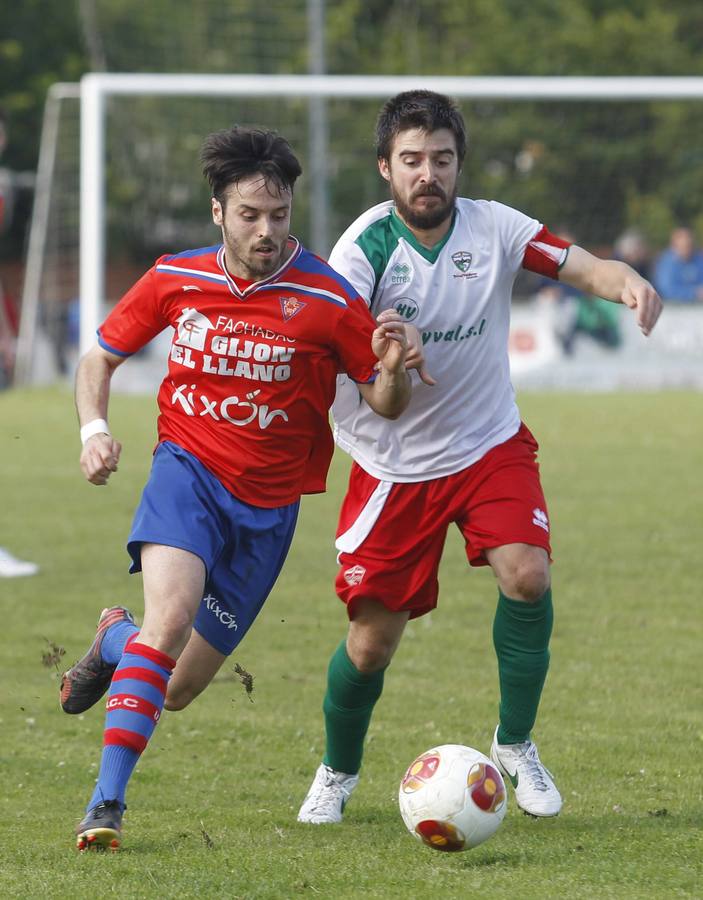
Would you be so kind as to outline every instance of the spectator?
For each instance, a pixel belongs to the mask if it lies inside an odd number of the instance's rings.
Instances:
[[[616,349],[621,343],[619,316],[620,311],[617,306],[600,298],[586,295],[568,283],[544,278],[537,292],[537,299],[542,302],[555,303],[554,331],[565,355],[570,357],[574,352],[578,335],[585,336],[610,349]],[[564,240],[574,243],[576,239],[570,229],[557,229],[556,234]],[[631,260],[616,253],[615,257],[633,266],[639,273],[643,274]]]
[[[643,277],[649,280],[651,267],[651,249],[646,238],[639,230],[632,228],[624,231],[617,239],[614,245],[614,257],[628,264]]]
[[[696,249],[694,236],[691,228],[680,226],[672,230],[669,247],[660,256],[655,267],[654,282],[657,289],[663,299],[685,303],[703,302],[703,252]]]

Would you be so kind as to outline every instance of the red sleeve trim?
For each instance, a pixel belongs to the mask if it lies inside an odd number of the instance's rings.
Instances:
[[[571,242],[554,235],[544,225],[535,236],[527,243],[522,264],[523,268],[536,273],[556,280],[560,269],[566,260]]]

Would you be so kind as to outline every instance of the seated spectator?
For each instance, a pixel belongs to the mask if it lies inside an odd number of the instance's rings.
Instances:
[[[620,235],[615,242],[613,252],[615,258],[628,264],[644,278],[651,280],[651,252],[650,247],[644,235],[636,229],[630,227]]]
[[[617,305],[597,297],[584,295],[570,285],[544,278],[538,286],[536,294],[537,301],[554,304],[554,333],[566,356],[573,355],[578,337],[583,336],[609,349],[616,349],[621,343],[619,316],[620,311]],[[567,229],[561,228],[556,233],[563,239],[576,242],[574,235]],[[628,258],[627,262],[635,267]]]
[[[703,301],[703,253],[695,247],[694,235],[689,227],[677,227],[672,231],[669,248],[660,255],[655,268],[654,277],[654,285],[663,299],[688,303]]]

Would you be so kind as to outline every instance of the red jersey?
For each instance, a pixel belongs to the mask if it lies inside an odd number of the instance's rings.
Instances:
[[[375,323],[364,301],[342,276],[292,238],[293,254],[272,276],[240,290],[226,269],[222,245],[162,257],[121,299],[97,332],[101,347],[122,357],[135,353],[166,327],[174,328],[167,373],[158,392],[158,440],[174,442],[195,455],[238,498],[255,506],[272,507],[294,503],[302,493],[323,492],[333,448],[327,412],[335,396],[336,373],[343,371],[358,383],[374,381],[376,358],[370,346]]]

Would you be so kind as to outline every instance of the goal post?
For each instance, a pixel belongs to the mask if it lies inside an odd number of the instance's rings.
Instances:
[[[140,95],[190,97],[201,96],[305,98],[386,98],[402,91],[420,88],[437,91],[459,99],[547,101],[554,100],[585,101],[703,99],[703,77],[467,77],[263,75],[112,74],[94,73],[84,76],[81,83],[80,326],[80,345],[83,352],[93,344],[104,296],[105,226],[105,111],[107,98]]]
[[[34,201],[28,239],[24,281],[22,291],[21,316],[14,374],[14,382],[22,385],[31,381],[31,365],[36,345],[36,340],[47,253],[47,242],[50,225],[50,213],[52,194],[56,179],[58,162],[61,156],[62,136],[62,111],[67,104],[76,104],[80,98],[80,85],[73,83],[58,83],[52,85],[47,95],[43,117]],[[70,151],[77,151],[77,136],[75,133],[76,145]],[[77,188],[77,171],[74,188]]]
[[[311,250],[325,253],[319,236],[324,230],[328,247],[360,211],[387,198],[387,187],[374,166],[373,126],[381,101],[403,90],[430,89],[457,98],[466,117],[470,145],[459,190],[464,195],[498,200],[542,220],[554,229],[570,229],[586,248],[608,252],[624,229],[637,227],[650,237],[652,249],[662,249],[675,222],[685,219],[703,234],[703,212],[698,201],[703,191],[703,77],[508,77],[142,74],[90,73],[79,84],[53,88],[47,106],[25,286],[15,383],[36,382],[36,359],[58,358],[58,376],[69,374],[76,355],[94,345],[96,329],[108,309],[159,255],[218,242],[219,236],[208,215],[208,190],[199,167],[198,152],[205,135],[235,123],[273,128],[289,139],[304,168],[294,203],[293,230]],[[68,321],[72,329],[69,351],[59,346]],[[517,284],[517,298],[530,296],[521,276]],[[37,339],[48,352],[36,352]]]

